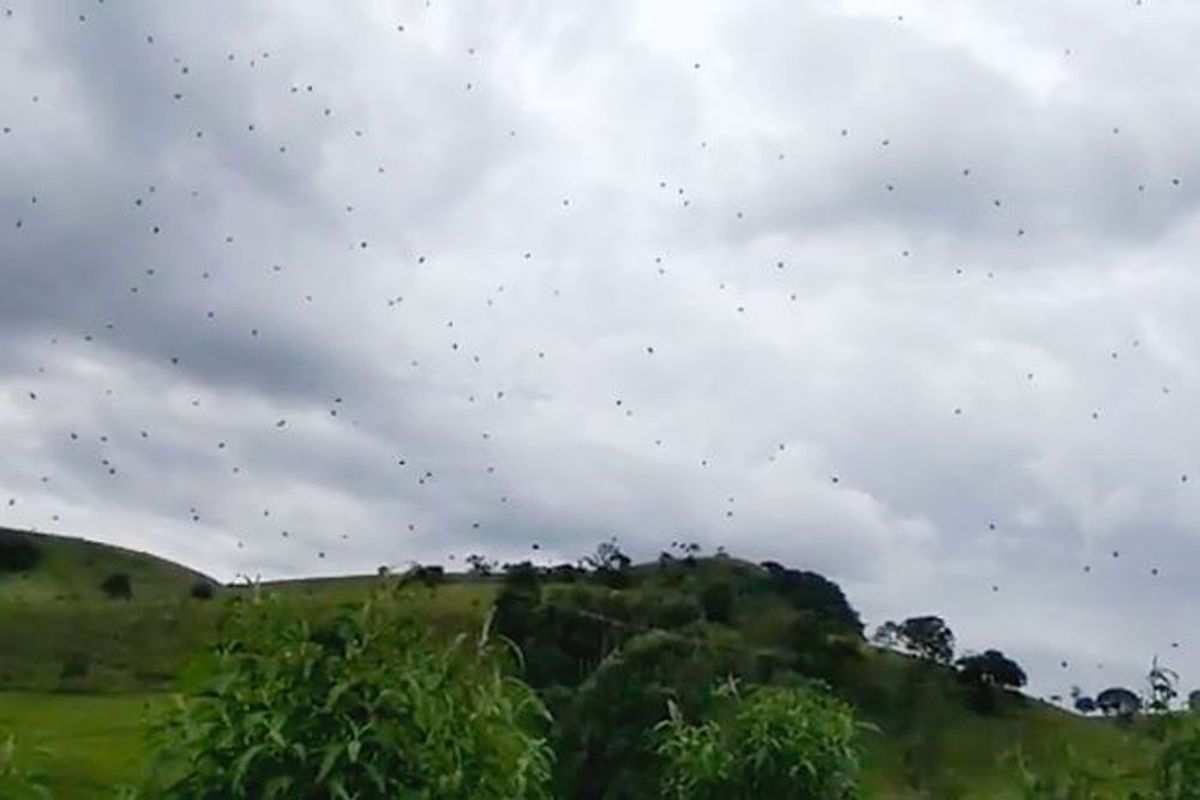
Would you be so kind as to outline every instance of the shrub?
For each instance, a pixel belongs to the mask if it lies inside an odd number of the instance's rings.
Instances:
[[[212,582],[205,579],[198,579],[192,586],[190,590],[190,597],[201,600],[208,600],[213,598],[215,594],[215,588]]]
[[[732,680],[718,693],[731,708],[723,716],[689,724],[675,702],[669,703],[669,718],[660,724],[657,751],[666,764],[662,782],[662,796],[682,800],[760,800],[764,798],[816,798],[837,800],[858,797],[857,776],[859,768],[857,726],[849,708],[815,686],[756,688],[743,697]]]
[[[254,597],[234,601],[217,650],[193,667],[192,689],[154,729],[159,751],[153,795],[168,800],[207,800],[211,798],[442,798],[450,800],[517,798],[547,799],[552,756],[538,730],[548,720],[545,708],[528,687],[504,673],[502,656],[485,633],[473,647],[461,636],[449,645],[434,645],[417,623],[399,613],[402,600],[381,593],[358,607],[346,608],[329,624],[313,628],[280,600]]]
[[[107,576],[102,582],[100,588],[110,599],[117,599],[130,600],[132,597],[132,585],[130,577],[124,573],[114,573]]]
[[[654,753],[654,730],[670,699],[690,712],[699,712],[708,698],[714,681],[727,671],[713,648],[703,641],[658,630],[635,636],[607,656],[573,695],[560,717],[560,797],[652,797],[658,784],[657,759]]]
[[[13,534],[0,534],[0,572],[29,572],[39,563],[41,556],[41,551],[34,542],[25,537]]]

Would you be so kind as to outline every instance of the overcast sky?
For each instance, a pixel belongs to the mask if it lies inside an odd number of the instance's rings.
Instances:
[[[366,572],[419,559],[453,566],[473,551],[504,559],[573,560],[613,534],[634,557],[651,558],[676,538],[819,571],[840,582],[869,624],[919,613],[943,614],[965,648],[999,647],[1027,666],[1038,694],[1139,682],[1154,655],[1199,681],[1200,378],[1200,213],[1199,10],[1191,0],[684,2],[431,2],[290,3],[0,0],[0,525],[64,532],[151,551],[227,579]]]

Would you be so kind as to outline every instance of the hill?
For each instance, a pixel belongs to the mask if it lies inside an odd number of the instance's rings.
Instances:
[[[1088,770],[1108,775],[1132,774],[1111,787],[1134,789],[1157,747],[1138,727],[1080,717],[1012,692],[998,692],[994,710],[981,715],[952,669],[866,644],[856,612],[835,584],[813,573],[722,557],[664,560],[638,565],[600,559],[589,572],[565,564],[551,570],[515,565],[503,576],[432,574],[424,582],[387,579],[390,589],[403,592],[413,613],[446,634],[477,629],[495,604],[497,629],[523,647],[529,681],[544,691],[556,716],[567,728],[593,699],[612,712],[608,723],[636,731],[661,716],[662,694],[633,694],[638,675],[621,675],[619,698],[594,697],[602,670],[622,669],[620,650],[667,637],[688,651],[687,678],[729,672],[754,680],[778,681],[798,672],[824,679],[874,727],[864,733],[867,797],[1021,797],[1017,750],[1038,770],[1059,770],[1069,748]],[[189,661],[217,637],[222,607],[246,588],[216,587],[213,598],[193,595],[193,586],[212,581],[198,572],[148,554],[57,536],[0,530],[0,549],[11,556],[19,542],[38,550],[34,562],[0,573],[0,733],[10,729],[54,751],[56,784],[63,797],[108,796],[100,788],[135,778],[145,755],[141,732],[143,712],[158,707]],[[385,580],[376,575],[263,583],[259,590],[282,596],[316,622],[327,617],[341,604],[361,599]],[[98,587],[115,572],[129,576],[130,598],[115,600]],[[655,688],[671,692],[671,664],[656,666]],[[619,756],[603,770],[617,771],[637,760]],[[572,786],[577,797],[596,788]]]

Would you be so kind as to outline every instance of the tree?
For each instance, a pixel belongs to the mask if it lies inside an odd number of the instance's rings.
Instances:
[[[215,594],[215,588],[212,582],[206,579],[199,579],[193,583],[190,592],[190,596],[196,599],[203,600],[208,600],[213,598]]]
[[[1188,695],[1187,702],[1189,711],[1196,713],[1200,713],[1200,689],[1191,691]]]
[[[1179,694],[1177,687],[1180,676],[1175,671],[1160,665],[1156,656],[1152,662],[1152,666],[1147,676],[1150,692],[1147,704],[1147,711],[1154,714],[1165,714],[1171,712],[1171,704]]]
[[[981,654],[972,655],[961,658],[955,662],[963,679],[969,683],[1008,688],[1021,688],[1027,681],[1027,676],[1018,664],[1005,656],[998,650],[990,649]]]
[[[1095,701],[1091,696],[1081,695],[1073,699],[1074,708],[1081,713],[1086,714],[1094,713],[1097,709],[1097,705]]]
[[[100,586],[101,590],[111,599],[120,599],[128,601],[132,598],[132,584],[129,575],[122,573],[114,573],[107,576],[102,582]]]
[[[773,588],[784,597],[795,610],[803,612],[810,611],[820,615],[857,636],[861,636],[863,628],[859,615],[850,605],[840,587],[835,583],[816,573],[784,568],[774,562],[765,562],[764,567],[767,571]]]
[[[885,646],[899,647],[921,658],[943,664],[949,664],[953,660],[955,641],[954,634],[942,618],[935,616],[920,616],[908,618],[899,624],[889,621],[880,626],[873,637],[874,641]]]
[[[974,690],[973,703],[976,710],[981,713],[989,714],[996,712],[996,700],[994,689],[1015,689],[1024,686],[1028,677],[1018,664],[997,650],[989,649],[982,653],[959,658],[955,663],[959,670],[960,679]]]
[[[665,763],[662,796],[679,800],[759,800],[763,798],[816,798],[836,800],[858,797],[859,758],[856,724],[850,708],[815,686],[761,686],[743,695],[732,680],[717,692],[728,708],[703,722],[689,723],[675,702],[668,702],[669,718],[660,724],[657,751]]]
[[[443,583],[445,574],[443,566],[437,565],[418,565],[412,568],[406,576],[406,578],[419,582],[428,588],[432,589]]]
[[[1114,716],[1122,720],[1129,720],[1141,710],[1142,704],[1141,698],[1129,689],[1122,687],[1110,687],[1099,693],[1095,699],[1097,708],[1106,716]]]
[[[470,567],[470,574],[477,577],[487,577],[492,575],[496,565],[494,561],[488,559],[484,556],[480,554],[471,554],[466,558],[466,562]]]
[[[504,651],[493,648],[486,628],[476,644],[460,637],[448,645],[435,643],[418,623],[401,614],[403,598],[380,593],[358,607],[345,610],[330,623],[313,627],[279,599],[238,599],[216,652],[195,666],[201,677],[154,731],[159,749],[155,785],[147,796],[176,800],[275,798],[421,797],[453,800],[518,798],[548,799],[552,755],[542,733],[549,715],[533,691],[504,672]]]
[[[657,788],[659,761],[653,750],[654,732],[670,699],[691,715],[700,713],[718,677],[733,670],[733,665],[722,659],[723,654],[703,641],[662,631],[653,631],[628,638],[619,648],[609,652],[576,691],[570,693],[557,717],[561,728],[560,752],[571,754],[560,760],[561,773],[558,796],[578,798],[653,797]]]

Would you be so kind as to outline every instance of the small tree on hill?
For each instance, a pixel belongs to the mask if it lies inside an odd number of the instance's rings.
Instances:
[[[1121,720],[1130,721],[1142,708],[1141,698],[1135,693],[1124,687],[1110,687],[1099,693],[1095,699],[1097,708],[1106,716],[1113,716]]]
[[[492,575],[496,566],[495,562],[480,554],[472,554],[467,557],[466,562],[470,568],[470,574],[477,577],[487,577]]]
[[[132,583],[129,575],[122,573],[114,573],[107,576],[102,582],[100,586],[105,595],[112,599],[119,599],[129,601],[132,597]]]
[[[1018,664],[998,650],[990,649],[981,654],[967,656],[959,659],[955,662],[959,669],[960,679],[974,690],[974,703],[976,710],[982,713],[993,713],[996,709],[994,691],[998,689],[1018,689],[1026,684],[1027,676]]]
[[[1177,687],[1180,676],[1174,670],[1161,666],[1156,657],[1152,662],[1152,666],[1148,674],[1149,694],[1146,708],[1149,713],[1156,714],[1165,714],[1171,712],[1171,705],[1179,693]]]
[[[873,637],[875,642],[884,646],[899,647],[921,658],[941,664],[950,664],[954,657],[955,638],[952,631],[941,617],[931,616],[910,617],[899,624],[889,621],[880,626]]]
[[[196,599],[203,600],[208,600],[213,598],[215,594],[215,588],[212,582],[204,579],[200,579],[194,582],[190,590],[190,596]]]

